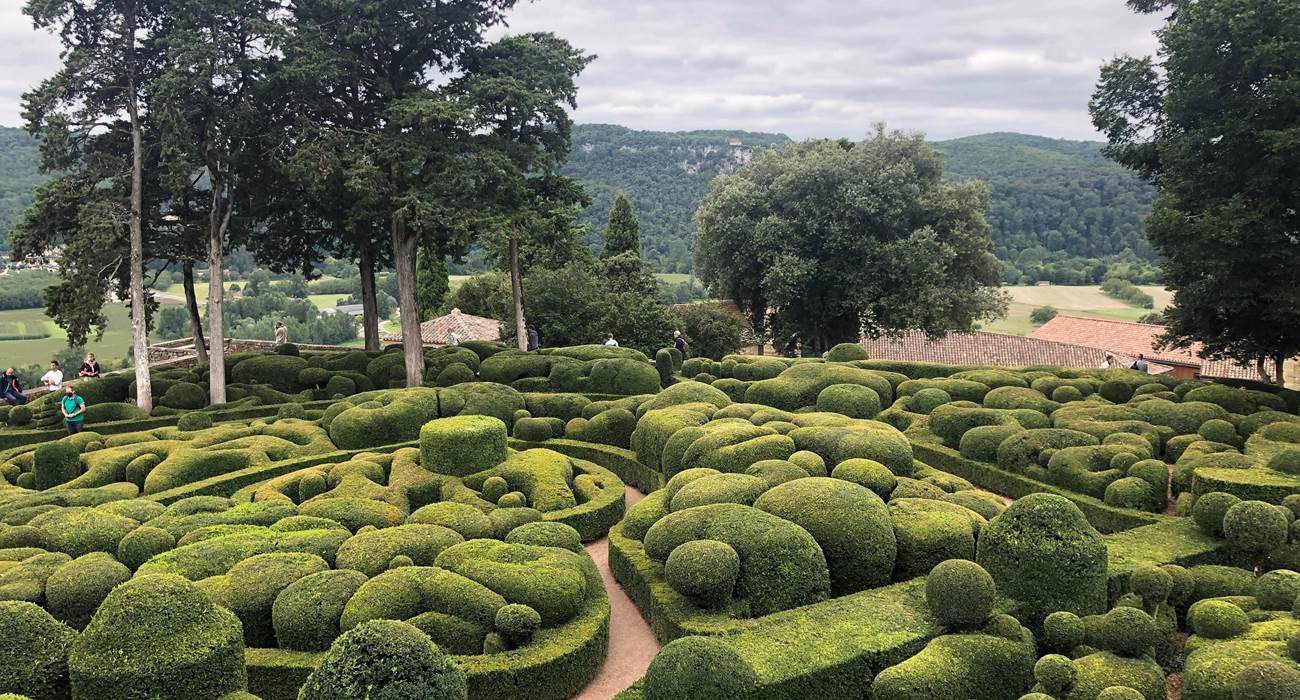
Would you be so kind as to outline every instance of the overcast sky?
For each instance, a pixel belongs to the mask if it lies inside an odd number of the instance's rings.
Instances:
[[[581,76],[577,121],[614,123],[641,129],[678,130],[712,128],[783,132],[795,137],[862,137],[875,121],[887,121],[891,127],[921,130],[936,139],[996,131],[1014,131],[1066,138],[1097,138],[1085,108],[1101,63],[1117,53],[1151,54],[1156,19],[1130,13],[1122,0],[699,0],[544,0],[523,4],[512,13],[510,32],[552,31],[600,58]],[[19,125],[19,94],[56,69],[57,48],[53,37],[33,31],[19,10],[23,0],[0,0],[0,125]]]

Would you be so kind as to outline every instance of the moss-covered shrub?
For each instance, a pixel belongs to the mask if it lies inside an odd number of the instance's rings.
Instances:
[[[316,572],[293,581],[276,596],[271,611],[271,619],[276,640],[280,648],[301,651],[326,651],[340,633],[340,619],[346,604],[368,578],[362,572],[347,569]]]
[[[592,362],[588,387],[591,392],[626,396],[656,393],[660,388],[660,378],[654,367],[645,361],[615,358],[616,359],[600,359]]]
[[[934,568],[926,579],[926,599],[932,613],[942,626],[953,628],[972,627],[983,623],[993,611],[997,592],[992,577],[981,567],[972,561],[952,559],[942,562]]]
[[[682,637],[664,646],[654,658],[646,671],[643,690],[646,700],[684,700],[688,698],[726,698],[730,700],[744,700],[754,693],[758,681],[756,672],[731,646],[721,639],[706,637]]]
[[[1042,626],[1042,641],[1046,649],[1059,654],[1067,654],[1082,643],[1085,637],[1085,625],[1082,619],[1076,614],[1066,611],[1058,611],[1045,616]]]
[[[177,424],[177,428],[183,432],[193,432],[206,429],[212,427],[213,423],[211,416],[209,414],[201,412],[190,412],[179,417]]]
[[[762,460],[751,465],[745,470],[745,474],[758,477],[767,483],[771,487],[797,479],[808,477],[810,475],[804,469],[787,460],[772,459],[770,460]]]
[[[131,570],[106,553],[94,551],[55,568],[46,582],[46,608],[59,620],[76,629],[84,629],[89,622],[92,615],[113,588],[131,578]]]
[[[1230,506],[1224,514],[1223,523],[1223,533],[1232,548],[1258,561],[1264,556],[1285,544],[1288,538],[1290,522],[1277,507],[1262,501],[1241,501]]]
[[[1157,627],[1154,619],[1145,612],[1136,608],[1124,606],[1117,606],[1105,614],[1097,623],[1088,640],[1096,646],[1122,656],[1132,658],[1142,656],[1148,653],[1157,640]]]
[[[854,343],[841,343],[832,347],[827,354],[826,358],[828,362],[847,362],[870,359],[868,353],[861,345]]]
[[[692,600],[702,607],[723,607],[730,601],[740,570],[740,559],[734,548],[722,542],[711,540],[696,540],[682,543],[670,553],[664,567],[665,578],[674,589]]]
[[[746,392],[746,402],[762,404],[789,411],[815,405],[818,396],[823,389],[836,384],[858,384],[874,390],[884,404],[893,399],[893,388],[887,379],[870,371],[842,364],[800,363],[787,368],[778,377],[754,382]]]
[[[1287,700],[1294,697],[1300,686],[1300,668],[1297,664],[1274,661],[1256,661],[1238,673],[1233,682],[1233,700]]]
[[[933,640],[918,654],[880,672],[873,683],[871,696],[873,700],[924,700],[941,697],[964,698],[1015,699],[1028,689],[1035,661],[1033,643],[1020,639],[1014,640],[987,634],[959,634],[942,636]]]
[[[1291,448],[1281,450],[1270,458],[1267,464],[1268,468],[1285,474],[1294,475],[1300,475],[1300,448]]]
[[[522,525],[513,529],[507,536],[505,541],[509,543],[536,546],[556,547],[575,552],[582,552],[581,536],[573,527],[559,522],[534,522]]]
[[[194,410],[202,408],[207,405],[208,396],[206,391],[198,384],[187,382],[178,382],[168,387],[158,401],[160,405],[181,410]]]
[[[1211,492],[1200,495],[1193,506],[1192,518],[1197,527],[1204,533],[1214,536],[1223,536],[1223,519],[1229,509],[1242,500],[1236,496],[1223,492]]]
[[[494,622],[495,631],[513,648],[527,644],[541,627],[541,618],[539,613],[528,605],[509,604],[502,607],[497,611]],[[670,363],[672,358],[667,358]]]
[[[198,587],[182,578],[168,575],[148,575],[135,578],[113,589],[95,614],[85,632],[74,643],[68,660],[73,696],[128,700],[147,697],[217,697],[246,687],[243,640],[239,621],[233,613],[213,603]]]
[[[1041,456],[1045,450],[1058,450],[1071,447],[1097,445],[1100,441],[1090,434],[1075,430],[1058,428],[1044,428],[1017,432],[1006,438],[997,448],[997,464],[1001,468],[1020,473],[1027,471],[1030,467],[1038,465]]]
[[[23,601],[0,601],[0,692],[20,694],[33,698],[68,698],[68,654],[78,634],[35,604]]]
[[[906,489],[907,481],[900,479],[900,484],[892,495],[888,506],[897,542],[897,554],[893,575],[896,580],[904,580],[927,574],[940,563],[949,559],[972,559],[975,551],[976,534],[984,525],[984,518],[961,506],[939,500],[941,496],[934,498],[899,497],[899,492]]]
[[[1066,385],[1057,387],[1051,391],[1050,396],[1052,400],[1058,403],[1068,403],[1083,400],[1084,394],[1076,387]]]
[[[944,390],[937,388],[924,388],[911,395],[907,400],[907,407],[911,412],[928,415],[934,408],[952,401],[952,397]]]
[[[433,642],[428,635],[409,624],[393,620],[370,620],[346,632],[335,641],[317,669],[308,677],[299,694],[300,700],[350,700],[363,697],[372,700],[403,700],[407,698],[427,698],[431,700],[466,700],[467,688],[464,673]]]
[[[1106,487],[1104,495],[1104,502],[1108,505],[1124,508],[1130,508],[1149,511],[1157,511],[1162,509],[1163,504],[1157,501],[1152,485],[1145,480],[1135,477],[1125,477],[1111,483]]]
[[[1295,603],[1300,595],[1300,573],[1286,569],[1279,569],[1265,573],[1255,580],[1252,593],[1261,609],[1270,610],[1288,611],[1293,609]]]
[[[983,400],[983,405],[988,408],[1009,409],[1027,409],[1049,414],[1058,408],[1059,404],[1033,389],[1013,386],[1004,386],[988,391]]]
[[[31,424],[33,418],[33,414],[31,408],[25,405],[19,405],[11,408],[7,416],[7,421],[9,425],[16,427],[24,427]]]
[[[1239,607],[1227,601],[1210,599],[1198,602],[1189,609],[1188,621],[1193,631],[1198,635],[1212,639],[1226,639],[1241,634],[1251,625],[1247,614]]]
[[[1058,654],[1048,654],[1039,659],[1034,667],[1034,678],[1037,686],[1050,695],[1058,695],[1068,690],[1078,676],[1073,663],[1068,657]]]
[[[117,553],[117,560],[133,570],[137,569],[155,555],[174,549],[176,545],[176,537],[166,530],[149,526],[143,526],[135,529],[125,535],[118,544]]]
[[[1100,535],[1071,501],[1053,494],[1035,493],[1018,500],[984,527],[979,538],[976,561],[992,575],[1001,597],[1017,617],[1039,627],[1047,614],[1063,610],[1082,615],[1104,613],[1108,603],[1107,549]]]
[[[404,555],[410,557],[415,564],[430,567],[442,551],[465,540],[460,534],[449,528],[438,525],[409,523],[403,525],[359,533],[345,541],[337,551],[335,565],[337,569],[354,569],[372,577],[382,572],[394,557]]]
[[[818,411],[832,412],[859,419],[873,419],[881,412],[881,401],[879,395],[869,387],[853,384],[839,384],[826,387],[817,395],[816,406]]]
[[[1130,658],[1103,651],[1075,659],[1076,679],[1069,693],[1063,696],[1067,700],[1091,700],[1098,697],[1105,689],[1120,686],[1135,689],[1145,700],[1161,700],[1166,697],[1166,680],[1160,665],[1148,657]]]
[[[867,459],[855,458],[846,460],[838,464],[830,474],[833,478],[855,483],[868,488],[883,499],[888,499],[898,482],[898,477],[886,467],[878,462]]]
[[[504,422],[489,416],[457,416],[428,422],[420,430],[421,463],[424,468],[435,473],[457,476],[464,476],[489,469],[505,460],[506,454],[507,428]]]
[[[66,440],[42,443],[36,448],[32,472],[34,476],[36,489],[45,490],[70,481],[80,475],[82,467],[80,452],[74,444]]]

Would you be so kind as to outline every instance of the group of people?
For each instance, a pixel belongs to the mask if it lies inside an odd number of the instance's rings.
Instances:
[[[1146,373],[1149,367],[1148,363],[1145,359],[1143,353],[1138,353],[1136,359],[1127,368]],[[1120,368],[1121,365],[1113,354],[1107,352],[1100,368],[1107,369]]]
[[[86,406],[84,398],[79,395],[75,386],[64,382],[64,373],[60,365],[56,360],[52,360],[49,369],[40,379],[41,386],[51,392],[57,391],[62,387],[64,393],[60,407],[69,435],[81,432],[84,422]],[[13,367],[8,367],[0,377],[0,399],[11,406],[22,405],[28,403],[28,398],[20,380]],[[88,353],[78,369],[77,377],[81,379],[99,378],[102,374],[102,368],[92,353]]]
[[[673,347],[681,354],[683,358],[687,358],[689,348],[688,344],[680,330],[673,331]],[[608,333],[604,345],[608,347],[619,347],[619,344],[613,333]],[[530,329],[530,349],[535,349],[532,345],[535,328]]]

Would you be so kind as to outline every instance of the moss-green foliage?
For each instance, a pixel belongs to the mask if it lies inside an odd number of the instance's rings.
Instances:
[[[899,497],[900,484],[888,506],[897,541],[897,553],[893,575],[896,580],[904,580],[927,574],[938,564],[949,559],[972,559],[975,552],[976,534],[984,524],[984,518],[961,506],[927,498]]]
[[[846,460],[838,464],[830,474],[833,478],[851,482],[866,487],[883,499],[887,499],[898,483],[898,477],[886,467],[878,462],[867,459],[855,458]]]
[[[340,633],[339,623],[345,605],[367,579],[361,572],[346,569],[315,572],[293,581],[276,596],[271,611],[271,617],[275,638],[280,648],[303,651],[325,651]]]
[[[217,697],[246,687],[241,625],[233,613],[212,603],[195,585],[177,576],[140,576],[115,588],[96,612],[85,632],[74,642],[68,663],[74,696],[111,699]]]
[[[1230,506],[1225,513],[1222,526],[1224,536],[1232,548],[1256,560],[1285,544],[1289,533],[1290,521],[1277,506],[1261,501],[1241,501]]]
[[[541,418],[525,417],[516,420],[513,429],[514,438],[528,442],[540,442],[563,435],[564,429],[564,422],[557,418]]]
[[[705,426],[716,407],[711,404],[695,403],[650,411],[646,413],[639,419],[631,438],[631,448],[636,454],[638,462],[655,471],[663,471],[662,457],[668,442],[678,432],[686,428]],[[689,382],[676,385],[662,394],[669,394],[680,387],[689,386]]]
[[[1047,462],[1047,481],[1096,498],[1103,498],[1107,486],[1125,476],[1129,467],[1140,459],[1149,456],[1149,450],[1143,454],[1137,454],[1138,447],[1124,444],[1104,444],[1093,446],[1068,447],[1056,450]]]
[[[211,416],[205,413],[199,412],[195,412],[182,415],[177,422],[177,427],[180,431],[187,432],[191,432],[203,430],[212,427],[213,423]]]
[[[1102,613],[1107,607],[1107,550],[1102,538],[1073,503],[1060,495],[1037,493],[1021,498],[984,527],[979,538],[976,561],[992,575],[997,584],[999,594],[1016,617],[1038,628],[1047,614],[1063,610],[1081,615]]]
[[[674,378],[674,369],[672,353],[667,348],[663,348],[656,353],[655,360],[655,368],[659,376],[660,386],[665,388],[672,385]]]
[[[820,456],[827,465],[837,465],[846,460],[856,458],[871,459],[884,465],[898,476],[911,476],[915,469],[911,445],[903,434],[886,424],[872,421],[864,421],[838,427],[813,425],[796,429],[789,434],[797,449],[813,452]]]
[[[750,505],[770,487],[767,482],[757,477],[743,474],[724,473],[708,474],[683,485],[672,497],[669,503],[669,511],[674,512],[697,506],[724,503],[732,503]]]
[[[1085,625],[1082,619],[1076,614],[1066,611],[1057,611],[1046,616],[1043,621],[1041,641],[1047,650],[1060,654],[1068,653],[1083,642],[1085,637]]]
[[[828,362],[847,362],[870,359],[866,350],[860,345],[856,343],[841,343],[832,347],[827,354],[826,358]]]
[[[1237,674],[1234,680],[1233,693],[1233,700],[1285,700],[1294,696],[1296,689],[1300,687],[1300,666],[1294,663],[1271,661],[1259,661],[1251,664]]]
[[[581,535],[571,526],[558,522],[535,522],[522,525],[512,530],[506,538],[506,543],[561,548],[577,553],[582,551]]]
[[[457,617],[486,631],[491,628],[497,610],[509,601],[481,583],[454,572],[440,568],[407,566],[391,569],[365,582],[348,600],[339,619],[339,629],[346,631],[369,620],[380,619],[410,619],[428,612],[436,612]]]
[[[1105,651],[1075,659],[1076,679],[1069,692],[1060,696],[1066,700],[1092,700],[1098,698],[1103,690],[1117,685],[1137,690],[1146,700],[1163,700],[1166,696],[1166,681],[1160,666],[1149,657],[1129,658]]]
[[[566,437],[587,442],[594,442],[626,449],[631,447],[631,437],[637,425],[637,420],[633,412],[620,408],[612,408],[597,414],[590,419],[576,418],[569,421],[565,428]]]
[[[627,396],[656,393],[660,387],[660,378],[654,367],[647,362],[631,359],[613,358],[596,360],[591,363],[588,390],[597,393]]]
[[[269,354],[258,355],[241,360],[231,368],[230,378],[233,382],[243,384],[264,384],[280,391],[289,392],[299,391],[303,388],[298,382],[298,375],[309,366],[307,361],[301,357]]]
[[[45,490],[72,480],[81,473],[82,467],[79,449],[66,439],[41,444],[36,448],[33,469],[36,490]]]
[[[541,626],[541,616],[529,606],[517,604],[508,604],[498,610],[495,617],[495,630],[512,647],[517,647],[528,643]]]
[[[1010,410],[973,407],[968,404],[951,403],[937,407],[931,413],[929,419],[931,432],[940,437],[948,447],[958,448],[962,438],[967,431],[980,426],[1016,426],[1028,429],[1045,428],[1049,427],[1049,418],[1040,412],[1029,410]]]
[[[966,431],[960,438],[958,448],[961,455],[966,459],[983,462],[996,463],[998,449],[1001,443],[1012,436],[1025,431],[1017,424],[1012,425],[991,425],[972,428]]]
[[[1193,602],[1218,597],[1249,595],[1255,578],[1252,572],[1237,567],[1214,565],[1197,565],[1188,569],[1193,578],[1194,586],[1189,601]]]
[[[826,387],[817,395],[816,406],[818,411],[838,413],[855,419],[873,419],[880,413],[881,403],[879,395],[871,388],[855,384],[837,384]]]
[[[1220,384],[1208,384],[1189,390],[1183,397],[1183,401],[1206,402],[1219,405],[1230,413],[1248,415],[1260,410],[1286,411],[1285,401],[1275,395],[1263,392],[1231,387]]]
[[[46,583],[46,608],[59,620],[76,629],[84,629],[89,622],[92,615],[113,588],[131,578],[131,570],[106,553],[96,552],[81,556],[54,569]]]
[[[983,399],[983,405],[988,408],[1011,409],[1028,409],[1050,414],[1059,407],[1058,403],[1046,397],[1038,391],[1028,388],[1012,386],[1004,386],[990,390]]]
[[[358,394],[347,401],[350,406],[339,413],[328,423],[329,437],[339,449],[357,449],[397,443],[416,439],[423,424],[440,416],[438,390],[420,387],[416,388]]]
[[[258,554],[277,552],[301,552],[314,554],[331,563],[339,546],[349,537],[349,532],[342,528],[283,531],[274,528],[238,526],[234,527],[215,527],[201,539],[186,543],[170,551],[157,555],[137,570],[137,578],[147,574],[176,574],[193,581],[225,574],[236,564]]]
[[[1052,390],[1049,397],[1054,401],[1061,404],[1084,400],[1084,394],[1078,388],[1071,386],[1059,386]]]
[[[31,408],[25,405],[19,405],[11,408],[7,415],[7,421],[9,425],[16,427],[23,427],[32,423],[33,415]]]
[[[809,476],[808,472],[802,468],[787,460],[772,459],[774,460],[762,460],[751,465],[745,470],[745,474],[760,478],[770,487]]]
[[[1224,600],[1209,599],[1198,602],[1191,607],[1188,614],[1188,621],[1192,630],[1198,635],[1211,639],[1226,639],[1243,633],[1251,625],[1248,616],[1240,607]]]
[[[664,565],[664,578],[673,589],[705,608],[723,607],[730,602],[740,571],[740,558],[734,548],[722,542],[704,539],[685,542],[671,551]]]
[[[1291,611],[1300,593],[1300,573],[1286,569],[1279,569],[1262,574],[1254,583],[1252,593],[1261,609]]]
[[[450,529],[458,533],[466,540],[471,539],[490,538],[492,533],[492,523],[485,514],[471,505],[453,502],[441,502],[425,506],[417,510],[410,515],[407,522],[420,524],[439,525]]]
[[[980,565],[967,560],[953,559],[942,562],[934,568],[926,578],[926,600],[933,614],[940,624],[950,628],[962,628],[982,624],[990,615],[996,602],[996,586],[991,576]]]
[[[906,381],[899,385],[897,392],[900,397],[910,396],[928,388],[933,388],[941,390],[948,394],[952,400],[982,403],[985,397],[990,391],[990,387],[980,382],[965,379],[943,378],[926,378]]]
[[[225,607],[236,613],[242,623],[245,642],[250,647],[275,647],[272,607],[277,596],[291,584],[307,576],[328,570],[330,564],[315,554],[286,552],[255,555],[234,565],[226,575],[203,580],[200,585],[208,595]]]
[[[1233,700],[1237,677],[1247,668],[1257,662],[1274,662],[1286,664],[1295,664],[1287,656],[1287,648],[1285,642],[1233,640],[1209,645],[1198,649],[1187,657],[1183,677],[1183,697],[1189,700]]]
[[[421,465],[434,473],[463,476],[489,469],[505,460],[506,452],[507,428],[504,422],[489,416],[457,416],[428,422],[420,430]]]
[[[888,380],[871,371],[840,364],[803,363],[794,365],[784,370],[778,377],[754,382],[746,393],[746,402],[761,404],[789,411],[815,405],[820,392],[830,386],[838,384],[855,384],[867,387],[875,391],[883,403],[889,403],[893,397],[893,389]]]
[[[1242,500],[1232,494],[1221,492],[1212,492],[1199,495],[1193,507],[1192,516],[1194,522],[1201,531],[1214,536],[1223,536],[1223,520],[1229,508]]]
[[[1151,399],[1133,405],[1133,409],[1143,416],[1143,420],[1158,426],[1167,426],[1173,429],[1176,434],[1188,434],[1197,432],[1204,422],[1216,419],[1229,420],[1228,412],[1218,405],[1204,402],[1190,402],[1176,403],[1163,399]]]
[[[120,542],[116,554],[119,561],[133,570],[137,569],[155,555],[172,550],[176,545],[176,537],[166,530],[149,526],[142,526],[125,535]]]
[[[375,700],[404,700],[408,698],[427,698],[431,700],[465,700],[467,693],[465,675],[433,642],[428,635],[409,624],[394,620],[372,620],[346,632],[335,641],[317,669],[311,673],[300,692],[299,700],[352,700],[360,697]]]
[[[198,384],[187,382],[177,382],[169,387],[159,400],[159,405],[181,410],[193,410],[200,409],[207,405],[208,397],[207,392]]]
[[[967,370],[952,374],[949,378],[977,382],[994,389],[1002,387],[1030,387],[1029,383],[1021,373],[1008,370],[988,368]]]
[[[61,699],[69,697],[67,660],[70,649],[77,636],[76,632],[33,603],[18,601],[0,601],[0,692],[20,694],[33,698],[48,698]]]
[[[1133,658],[1148,655],[1157,638],[1157,630],[1155,620],[1145,612],[1137,608],[1120,605],[1114,608],[1095,621],[1088,634],[1088,641],[1094,646],[1114,653],[1121,656]]]
[[[53,510],[40,514],[30,520],[29,524],[45,532],[46,548],[52,551],[62,552],[74,557],[97,551],[116,553],[120,542],[127,534],[139,526],[138,521],[97,508],[85,507],[72,507]]]
[[[911,395],[907,400],[907,407],[911,412],[928,415],[937,407],[952,401],[952,397],[944,390],[932,387],[922,389]]]
[[[1033,644],[1027,633],[1024,639],[1013,640],[985,634],[944,635],[933,640],[916,656],[881,671],[872,684],[871,700],[918,700],[944,697],[998,700],[1016,700],[1030,687],[1035,660]]]
[[[340,569],[353,569],[371,577],[383,572],[394,556],[406,555],[418,566],[431,566],[438,555],[447,548],[465,540],[460,534],[446,527],[428,524],[406,524],[399,526],[370,531],[354,535],[340,546],[336,555],[336,567]]]
[[[788,482],[772,488],[758,498],[753,507],[795,523],[810,533],[821,547],[829,570],[832,595],[843,595],[888,583],[894,567],[897,545],[889,511],[879,495],[864,486],[835,478],[812,477]]]
[[[1136,477],[1125,477],[1110,483],[1106,488],[1104,494],[1104,503],[1112,506],[1157,512],[1163,509],[1163,503],[1157,500],[1154,490],[1149,482]]]
[[[588,582],[584,574],[581,556],[568,551],[547,547],[539,547],[486,540],[476,540],[457,545],[444,551],[437,559],[437,566],[469,578],[500,594],[510,602],[528,605],[539,612],[545,625],[554,626],[569,620],[580,610],[587,596]]]
[[[1045,450],[1058,450],[1069,447],[1098,445],[1101,441],[1090,434],[1074,430],[1057,428],[1047,428],[1021,431],[1006,438],[997,448],[997,463],[1000,468],[1024,474],[1030,467],[1039,465],[1042,454]]]
[[[1196,433],[1209,441],[1241,447],[1242,441],[1234,425],[1230,421],[1219,419],[1211,419],[1202,424]]]
[[[1068,657],[1058,654],[1048,654],[1039,659],[1034,668],[1035,687],[1052,694],[1059,694],[1067,690],[1074,683],[1077,673],[1072,661]]]
[[[708,637],[684,637],[668,643],[655,657],[646,671],[643,690],[646,700],[686,700],[690,698],[726,698],[730,700],[744,700],[752,696],[759,680],[753,668],[726,641]]]
[[[822,600],[829,594],[830,582],[825,557],[815,539],[804,529],[786,520],[748,506],[732,504],[720,504],[693,508],[666,515],[650,527],[644,539],[646,554],[662,564],[676,547],[689,541],[704,539],[718,540],[731,546],[740,557],[741,571],[735,590],[735,598],[747,604],[750,614],[756,617]]]

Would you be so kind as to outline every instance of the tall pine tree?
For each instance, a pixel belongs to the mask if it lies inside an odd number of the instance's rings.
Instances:
[[[640,259],[641,253],[639,223],[632,209],[630,202],[625,193],[620,191],[612,203],[604,233],[604,248],[600,258],[607,259],[625,253],[633,253]]]

